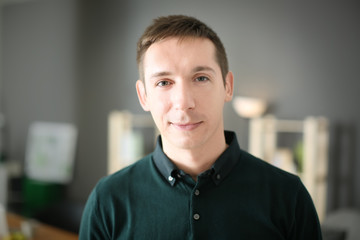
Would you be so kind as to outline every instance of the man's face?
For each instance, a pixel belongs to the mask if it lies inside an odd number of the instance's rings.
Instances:
[[[140,102],[145,111],[150,111],[157,126],[161,134],[163,142],[163,146],[169,146],[184,149],[193,149],[197,147],[206,146],[203,144],[216,144],[217,137],[223,134],[223,107],[225,102],[231,100],[233,91],[233,79],[231,71],[226,77],[226,84],[224,85],[220,68],[215,59],[215,48],[212,42],[208,39],[196,38],[187,38],[180,40],[177,38],[169,38],[151,45],[145,54],[143,61],[144,77],[144,82],[137,80],[137,91]]]

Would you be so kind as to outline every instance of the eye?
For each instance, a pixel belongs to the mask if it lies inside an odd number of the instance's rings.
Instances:
[[[171,84],[170,81],[162,80],[158,82],[157,81],[156,86],[161,87],[163,87]]]
[[[209,78],[205,76],[200,76],[195,79],[195,80],[199,82],[204,82],[209,80]]]

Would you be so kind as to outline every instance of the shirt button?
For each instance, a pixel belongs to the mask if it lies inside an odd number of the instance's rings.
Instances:
[[[173,181],[173,177],[171,176],[169,176],[168,179],[170,182]]]
[[[193,216],[194,220],[199,220],[200,219],[200,215],[198,214],[194,214]]]
[[[200,192],[197,188],[194,193],[196,196],[199,196]]]
[[[221,175],[219,174],[217,174],[216,177],[219,181],[221,179]]]

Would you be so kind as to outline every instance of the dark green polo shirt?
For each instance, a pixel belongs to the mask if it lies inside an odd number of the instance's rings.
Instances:
[[[83,215],[80,230],[80,239],[162,239],[166,240],[181,239],[247,239],[267,239],[321,239],[321,233],[318,218],[312,201],[308,193],[298,177],[281,170],[259,159],[240,149],[235,134],[231,132],[225,132],[226,140],[229,146],[217,160],[211,169],[199,175],[196,183],[189,175],[178,169],[166,156],[162,150],[160,136],[154,152],[134,164],[100,180],[89,197]]]

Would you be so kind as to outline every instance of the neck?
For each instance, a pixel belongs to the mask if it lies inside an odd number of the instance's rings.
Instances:
[[[196,181],[198,175],[203,172],[211,168],[211,167],[222,153],[224,152],[227,147],[223,131],[221,135],[216,138],[212,138],[217,141],[215,141],[206,145],[193,148],[189,149],[181,148],[177,148],[163,140],[163,148],[164,152],[175,165],[180,169],[188,174]]]

